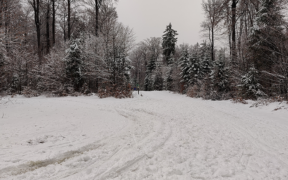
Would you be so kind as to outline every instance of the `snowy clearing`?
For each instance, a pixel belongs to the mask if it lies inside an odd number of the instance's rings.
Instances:
[[[255,180],[288,179],[288,105],[276,103],[256,108],[250,108],[252,101],[247,104],[235,104],[230,101],[205,101],[167,92],[140,92],[144,96],[139,96],[134,92],[135,98],[122,100],[112,98],[100,99],[96,96],[84,97],[48,98],[44,97],[32,98],[24,98],[20,96],[13,98],[4,97],[0,102],[0,179],[54,180],[58,179],[101,180],[107,179],[120,180],[141,180],[145,179],[158,180],[176,180],[211,179],[220,180],[224,179]]]

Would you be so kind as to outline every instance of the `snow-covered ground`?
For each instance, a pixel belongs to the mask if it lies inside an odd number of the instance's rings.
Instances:
[[[276,103],[256,108],[250,108],[251,104],[235,104],[230,101],[205,101],[167,92],[141,92],[142,96],[138,96],[135,91],[135,97],[131,99],[116,99],[112,98],[100,99],[96,96],[84,97],[48,98],[44,97],[32,98],[24,98],[20,96],[12,98],[5,97],[0,102],[0,179],[55,180],[59,179],[76,180],[145,180],[178,180],[209,179],[270,180],[275,179],[288,180],[288,105]],[[276,111],[276,107],[282,107]]]

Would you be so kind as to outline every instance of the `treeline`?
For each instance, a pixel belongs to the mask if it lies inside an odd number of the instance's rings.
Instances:
[[[166,29],[162,38],[151,38],[139,43],[137,47],[131,54],[132,63],[135,68],[132,70],[133,84],[139,83],[142,90],[160,90],[164,89],[187,94],[193,97],[202,97],[206,99],[216,99],[245,98],[254,99],[280,96],[287,99],[288,83],[288,70],[287,23],[285,15],[285,11],[287,7],[286,1],[282,0],[205,0],[202,4],[205,15],[205,20],[201,25],[206,41],[200,44],[192,45],[185,44],[177,45],[177,32],[172,29],[170,24]]]
[[[131,96],[130,77],[131,62],[128,58],[128,52],[132,47],[134,41],[133,37],[133,33],[131,29],[118,22],[118,16],[112,0],[83,0],[79,1],[65,0],[0,0],[0,94],[24,94],[28,96],[36,96],[42,93],[48,93],[55,96],[76,95],[80,93],[89,94],[93,92],[98,93],[102,97],[108,96],[123,97],[127,97]]]
[[[288,79],[288,73],[287,20],[286,16],[287,5],[285,0],[203,0],[203,9],[205,13],[205,19],[201,26],[206,40],[200,44],[192,45],[185,44],[177,45],[177,33],[170,23],[161,38],[150,38],[141,42],[134,48],[133,43],[133,33],[131,29],[118,22],[117,13],[112,0],[81,0],[77,1],[67,0],[0,0],[0,94],[24,94],[28,96],[36,96],[42,93],[47,93],[57,96],[82,93],[89,94],[93,92],[97,93],[102,97],[110,96],[121,97],[131,97],[131,89],[139,85],[141,90],[168,90],[187,94],[193,97],[202,97],[206,99],[225,99],[237,97],[255,99],[261,97],[271,97],[280,96],[287,99]]]

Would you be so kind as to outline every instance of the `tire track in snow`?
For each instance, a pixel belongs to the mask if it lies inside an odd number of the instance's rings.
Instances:
[[[0,170],[0,178],[3,178],[11,176],[15,176],[26,173],[30,171],[33,171],[40,168],[44,168],[50,165],[55,164],[59,164],[72,158],[74,158],[81,154],[86,153],[84,152],[94,150],[104,145],[98,142],[95,143],[91,144],[90,144],[76,150],[72,150],[56,156],[56,157],[49,159],[36,161],[32,161],[21,165],[8,167]]]
[[[93,180],[103,180],[116,177],[123,171],[132,166],[132,165],[145,158],[152,158],[155,151],[164,145],[171,135],[171,127],[167,124],[163,122],[162,122],[155,118],[156,116],[152,113],[143,111],[139,113],[142,110],[134,110],[133,116],[128,110],[128,113],[126,108],[125,110],[127,111],[119,110],[118,109],[119,114],[126,117],[127,118],[132,118],[133,121],[139,121],[139,118],[143,117],[143,113],[147,115],[148,113],[148,117],[153,119],[153,123],[155,123],[157,127],[156,131],[153,133],[149,134],[149,136],[141,141],[142,142],[135,142],[135,146],[130,149],[126,150],[121,156],[122,158],[116,162],[115,161],[113,166],[103,173],[95,176]],[[135,117],[135,112],[136,112],[138,111],[138,116]],[[140,120],[143,122],[146,120]]]

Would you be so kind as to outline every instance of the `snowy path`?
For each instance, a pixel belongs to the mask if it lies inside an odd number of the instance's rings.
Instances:
[[[274,111],[272,107],[254,108],[249,108],[249,105],[235,104],[228,101],[216,102],[190,98],[166,92],[142,92],[143,96],[137,96],[132,99],[119,100],[111,98],[105,99],[98,99],[97,97],[37,98],[28,99],[19,97],[10,100],[6,98],[1,101],[0,108],[0,179],[18,179],[53,180],[57,179],[102,180],[110,179],[117,180],[141,180],[145,179],[156,180],[170,180],[214,179],[218,180],[227,179],[236,179],[243,180],[247,179],[264,180],[279,179],[288,180],[288,110]]]

